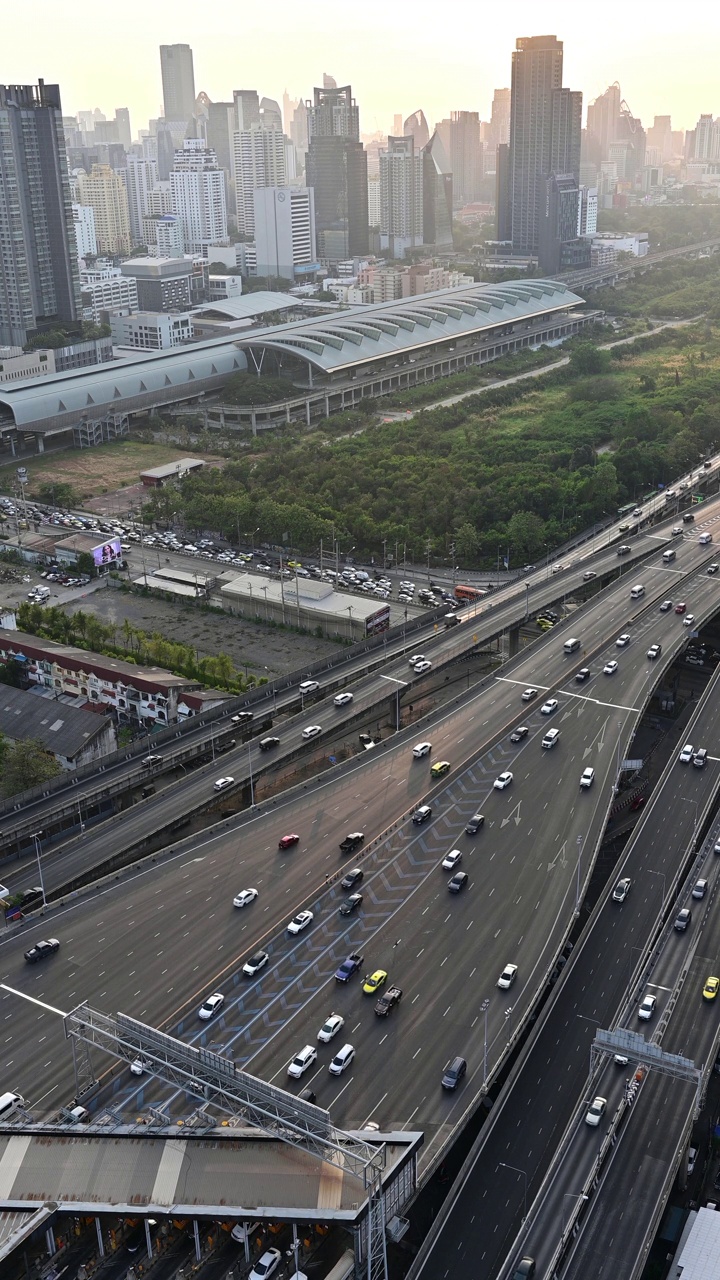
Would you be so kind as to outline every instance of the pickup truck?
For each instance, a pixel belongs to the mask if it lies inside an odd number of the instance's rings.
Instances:
[[[402,992],[400,988],[396,986],[391,986],[380,997],[376,1003],[374,1009],[375,1014],[380,1017],[386,1017],[389,1013],[400,1001],[402,996]]]
[[[347,835],[342,841],[339,846],[340,850],[344,855],[352,852],[364,843],[364,833],[358,832],[354,832]]]
[[[355,973],[359,971],[363,963],[363,956],[358,953],[351,953],[343,962],[334,975],[337,982],[347,982]]]

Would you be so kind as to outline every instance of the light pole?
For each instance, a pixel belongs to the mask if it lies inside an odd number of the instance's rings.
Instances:
[[[484,1034],[483,1057],[483,1085],[485,1085],[487,1080],[487,1057],[488,1035],[488,1012],[490,1005],[489,998],[485,998],[480,1007],[481,1012],[484,1016]]]
[[[251,752],[250,748],[252,744],[248,740],[248,756],[250,780],[251,802],[251,807],[255,807],[254,790],[254,785],[252,767]]]
[[[562,1220],[563,1224],[562,1231],[563,1238],[565,1234],[565,1209],[564,1202],[565,1198],[572,1198],[581,1201],[586,1201],[590,1198],[587,1194],[581,1193],[563,1193],[562,1212]]]
[[[47,903],[41,864],[41,854],[40,841],[44,834],[43,830],[32,833],[33,840],[34,838],[39,877],[42,895],[42,902],[43,908],[47,908]]]
[[[352,614],[353,606],[348,604],[347,608],[349,613],[349,619],[350,639],[353,640],[353,621]]]
[[[527,1172],[523,1169],[504,1162],[499,1162],[497,1167],[504,1167],[522,1175],[524,1180],[524,1202],[523,1221],[527,1216]]]
[[[662,886],[662,901],[661,905],[664,904],[666,895],[666,878],[665,873],[648,869],[649,873],[661,878],[663,883]]]
[[[383,555],[383,573],[386,569],[386,556],[387,538],[382,539]]]

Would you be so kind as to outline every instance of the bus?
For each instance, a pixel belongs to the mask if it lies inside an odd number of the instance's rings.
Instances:
[[[482,599],[489,594],[486,590],[468,585],[459,584],[454,587],[454,594],[456,599],[461,602],[471,602]]]
[[[635,509],[637,504],[633,502],[625,505],[619,508],[617,512],[618,517],[622,519],[624,517],[630,514]]]

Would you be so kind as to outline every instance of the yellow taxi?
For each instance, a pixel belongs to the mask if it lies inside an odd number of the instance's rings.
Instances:
[[[720,979],[716,976],[709,976],[706,981],[703,990],[703,998],[706,1000],[713,1000],[717,997],[720,986]]]
[[[438,761],[432,765],[430,772],[431,772],[431,777],[435,779],[441,777],[449,771],[451,767],[450,761]]]
[[[369,976],[366,976],[363,986],[363,992],[367,994],[373,994],[383,986],[387,980],[388,975],[386,970],[378,969]]]

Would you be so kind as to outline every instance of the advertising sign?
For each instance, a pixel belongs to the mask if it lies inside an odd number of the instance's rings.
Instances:
[[[113,538],[102,544],[98,545],[93,548],[93,558],[95,567],[100,568],[118,563],[122,560],[122,554],[120,538]]]

